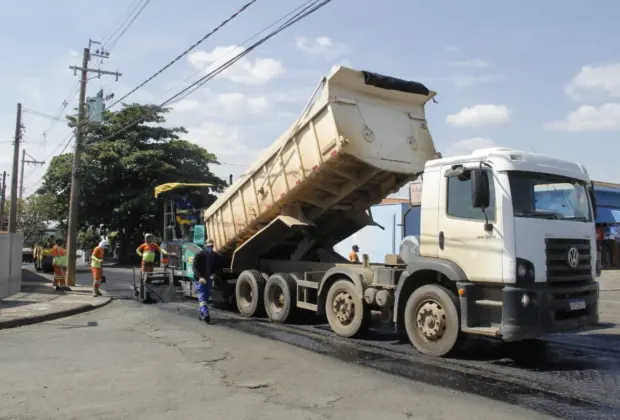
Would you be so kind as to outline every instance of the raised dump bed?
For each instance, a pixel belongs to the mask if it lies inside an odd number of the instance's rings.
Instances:
[[[322,242],[322,248],[328,248],[373,221],[365,211],[421,174],[427,161],[438,157],[426,122],[424,105],[437,94],[421,84],[339,66],[322,81],[302,115],[258,160],[205,211],[207,234],[213,240],[220,254],[230,257],[243,247],[246,255],[255,258],[271,253],[270,258],[304,260],[299,244],[305,236],[290,237],[296,226],[311,232],[311,242]],[[289,250],[273,253],[273,249],[279,247]]]

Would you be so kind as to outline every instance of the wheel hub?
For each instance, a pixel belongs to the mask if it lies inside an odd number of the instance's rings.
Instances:
[[[250,305],[252,301],[253,296],[252,289],[251,285],[248,283],[244,283],[241,285],[240,292],[240,296],[239,296],[242,306],[246,307]]]
[[[276,312],[280,312],[284,308],[285,300],[284,292],[281,287],[277,285],[273,285],[270,289],[269,293],[270,299],[270,304]]]
[[[336,317],[340,323],[344,325],[349,324],[353,320],[355,313],[355,304],[351,295],[344,291],[340,291],[336,296],[333,303],[333,311]]]
[[[420,306],[417,315],[416,320],[418,328],[424,338],[430,341],[439,341],[443,336],[445,332],[447,324],[445,311],[438,302],[431,301],[427,301]]]

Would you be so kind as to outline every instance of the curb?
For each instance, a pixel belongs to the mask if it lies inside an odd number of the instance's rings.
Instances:
[[[111,297],[107,297],[105,301],[103,300],[99,303],[94,305],[92,304],[82,305],[73,308],[41,315],[30,316],[4,321],[0,321],[0,330],[20,327],[44,322],[54,320],[79,314],[103,307],[110,303],[113,299]]]

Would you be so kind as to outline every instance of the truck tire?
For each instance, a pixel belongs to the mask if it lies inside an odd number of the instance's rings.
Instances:
[[[264,293],[266,281],[265,277],[259,272],[255,270],[246,270],[241,273],[236,282],[235,295],[238,310],[244,316],[248,317],[261,316],[264,310]]]
[[[325,305],[325,311],[329,325],[334,332],[340,336],[348,338],[358,336],[366,332],[370,324],[371,316],[370,308],[363,302],[362,298],[358,296],[358,292],[355,286],[351,281],[345,280],[338,280],[329,288],[326,299]]]
[[[404,313],[405,328],[411,344],[420,352],[426,355],[441,357],[445,356],[456,350],[461,342],[460,321],[458,305],[458,300],[455,294],[440,285],[425,285],[414,291],[410,296],[407,302]]]
[[[296,311],[296,293],[297,285],[295,280],[289,273],[276,273],[269,278],[266,284],[264,292],[264,299],[265,311],[270,321],[277,323],[284,323],[293,318]]]

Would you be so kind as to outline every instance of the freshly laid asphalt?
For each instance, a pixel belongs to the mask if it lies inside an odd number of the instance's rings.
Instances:
[[[368,335],[361,340],[346,340],[334,335],[324,323],[315,320],[298,325],[276,325],[261,319],[247,319],[228,311],[213,310],[213,325],[198,328],[224,328],[288,344],[342,361],[369,368],[421,383],[476,395],[528,409],[535,413],[569,419],[599,419],[620,418],[620,276],[619,272],[605,271],[600,279],[600,328],[578,334],[556,334],[544,339],[544,351],[539,354],[523,354],[511,347],[474,339],[465,351],[454,359],[442,359],[428,358],[417,353],[399,337],[376,322]],[[110,299],[127,300],[134,298],[130,289],[132,269],[106,267],[107,283],[103,286],[106,296],[102,298],[90,298],[90,273],[80,271],[74,291],[61,296],[51,293],[51,276],[45,285],[34,286],[35,281],[27,280],[25,286],[34,288],[14,300],[13,308],[0,305],[0,329],[4,320],[15,323],[19,315],[15,310],[21,308],[23,314],[49,311],[54,308],[67,310],[73,307],[92,309],[99,305],[105,305]],[[196,303],[179,297],[168,302],[148,306],[164,317],[180,317],[196,320]],[[11,320],[4,317],[5,311],[13,311]]]

